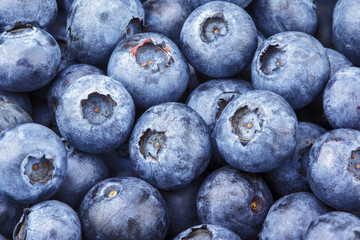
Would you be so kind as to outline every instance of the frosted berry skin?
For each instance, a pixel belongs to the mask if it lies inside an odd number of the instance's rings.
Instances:
[[[241,170],[251,172],[266,172],[274,169],[280,166],[294,152],[296,145],[296,137],[298,126],[298,122],[295,113],[289,104],[280,96],[272,92],[267,91],[253,90],[245,93],[235,98],[227,105],[216,123],[214,130],[215,141],[221,155],[229,164]]]
[[[360,203],[360,181],[360,130],[342,128],[329,131],[317,139],[310,150],[307,171],[308,180],[312,191],[320,200],[337,210],[344,211],[358,211],[360,208],[359,201]]]
[[[219,118],[226,105],[237,96],[242,94],[253,89],[250,83],[246,81],[238,79],[213,79],[215,80],[210,80],[200,85],[192,91],[186,101],[187,105],[195,110],[199,113],[211,130],[214,128],[216,120]]]
[[[105,75],[105,73],[100,69],[94,66],[86,64],[73,64],[58,72],[56,76],[52,81],[51,86],[47,92],[47,99],[49,108],[50,108],[54,114],[59,103],[61,97],[69,85],[74,82],[81,77],[88,75]]]
[[[237,235],[232,231],[224,227],[218,225],[208,224],[204,224],[200,225],[197,225],[187,229],[182,232],[177,236],[173,239],[176,240],[194,240],[198,239],[207,240],[215,240],[219,239],[226,240],[241,240],[239,236]]]
[[[86,153],[78,150],[71,146],[66,146],[67,152],[68,168],[66,174],[65,180],[60,188],[56,193],[53,198],[63,202],[67,204],[71,207],[76,210],[80,204],[81,201],[87,192],[97,183],[109,177],[109,170],[107,165],[105,164],[101,155],[91,154]]]
[[[216,122],[229,102],[233,100],[237,96],[242,94],[248,91],[252,90],[251,83],[243,80],[237,79],[214,79],[201,84],[191,92],[187,99],[186,104],[198,112],[204,120],[212,132],[212,147],[213,151],[212,160],[210,164],[212,168],[213,167],[223,166],[227,164],[226,163],[220,154],[217,148],[213,135],[213,131]]]
[[[356,66],[360,66],[360,51],[358,47],[360,43],[359,37],[360,31],[359,25],[360,21],[358,17],[358,13],[360,10],[360,0],[339,0],[336,4],[333,11],[332,32],[333,38],[333,42],[336,50],[343,54]]]
[[[225,0],[225,1],[236,4],[237,5],[238,5],[243,8],[247,7],[252,0]],[[212,0],[189,0],[193,7],[195,8],[199,7],[199,6],[209,2]]]
[[[144,18],[144,10],[139,0],[75,0],[71,6],[68,15],[66,29],[68,49],[69,53],[73,54],[82,63],[105,67],[111,54],[118,42],[128,36],[138,33],[141,27],[141,22]]]
[[[90,153],[103,153],[113,150],[121,145],[127,138],[130,134],[133,125],[135,113],[135,107],[132,99],[130,95],[120,82],[103,75],[88,75],[80,78],[68,87],[61,98],[55,115],[58,127],[61,134],[69,144],[82,151]]]
[[[59,67],[61,59],[60,49],[55,39],[50,34],[43,30],[30,25],[21,25],[21,24],[0,34],[0,79],[2,79],[0,83],[0,88],[4,90],[16,92],[27,92],[39,89],[51,81],[55,76]]]
[[[302,239],[306,240],[327,239],[358,239],[360,234],[360,219],[356,216],[352,214],[345,212],[340,212],[334,211],[336,212],[330,212],[320,216],[313,220],[309,226],[306,232],[303,234]]]
[[[328,212],[329,208],[327,207],[311,193],[307,192],[297,192],[285,196],[276,201],[270,208],[263,224],[259,237],[260,240],[273,239],[301,239],[301,237],[306,231],[311,222],[316,218]]]
[[[146,31],[151,32],[156,32],[164,35],[168,37],[173,40],[177,45],[179,42],[181,28],[186,19],[192,11],[193,9],[191,5],[188,0],[152,0],[148,0],[144,1],[143,5],[145,13],[145,20],[144,25],[147,27]]]
[[[266,173],[266,179],[270,187],[275,191],[281,196],[287,195],[291,193],[306,191],[310,191],[310,187],[308,183],[306,172],[307,172],[307,163],[310,149],[313,144],[316,140],[318,138],[327,132],[324,128],[318,125],[312,123],[306,122],[299,122],[298,125],[297,142],[295,150],[293,154],[281,165],[277,168],[273,170]]]
[[[180,50],[174,42],[165,36],[157,33],[141,33],[127,38],[120,42],[114,50],[110,58],[107,69],[109,76],[121,82],[129,92],[133,98],[136,106],[145,110],[154,105],[166,102],[178,101],[187,88],[190,77],[188,63]]]
[[[161,189],[168,190],[178,189],[187,185],[205,170],[211,158],[211,143],[209,130],[205,122],[196,111],[184,104],[171,102],[157,105],[150,108],[137,120],[129,140],[129,147],[130,157],[135,169],[141,177],[153,185]]]
[[[310,34],[314,34],[318,24],[317,10],[315,2],[310,0],[254,0],[250,6],[250,10],[257,28],[267,37],[281,32],[290,31],[301,31]]]
[[[285,98],[290,104],[294,110],[304,107],[312,101],[323,89],[330,76],[330,63],[325,49],[320,42],[310,35],[302,32],[289,31],[276,34],[265,40],[255,52],[252,62],[252,68],[251,72],[253,88],[259,90],[266,90],[274,92]]]
[[[25,208],[21,218],[14,230],[13,239],[24,240],[36,240],[59,239],[81,240],[81,227],[80,220],[76,212],[71,207],[64,203],[56,200],[48,200],[35,204],[29,208]]]
[[[325,48],[328,57],[329,59],[331,72],[330,70],[330,78],[338,71],[344,68],[347,68],[353,66],[353,65],[350,60],[345,57],[344,55],[337,51],[333,49],[329,48]]]
[[[328,82],[324,90],[323,97],[323,107],[326,118],[330,124],[334,128],[351,128],[355,129],[360,130],[360,78],[359,76],[360,72],[360,68],[356,67],[351,67],[349,68],[344,68],[335,73],[335,74]]]
[[[27,93],[19,93],[2,90],[0,90],[0,100],[2,100],[5,102],[12,103],[19,106],[29,114],[31,115],[32,113],[32,104],[29,97]]]
[[[29,123],[33,122],[32,119],[28,113],[17,105],[11,103],[5,102],[0,99],[0,132],[1,132],[11,127],[25,123]]]
[[[0,17],[0,33],[11,28],[18,22],[25,24],[30,24],[37,27],[44,29],[54,23],[57,16],[58,9],[56,0],[49,0],[45,1],[41,0],[2,0],[0,3],[1,14]]]
[[[0,134],[0,157],[2,161],[0,168],[0,174],[3,178],[0,182],[0,190],[11,197],[17,202],[23,204],[32,204],[50,198],[60,187],[63,182],[67,168],[67,161],[65,148],[62,142],[58,136],[48,128],[38,124],[32,123],[26,123],[6,130]]]
[[[197,8],[192,12],[186,20],[181,30],[180,37],[180,45],[183,52],[191,65],[200,72],[212,78],[222,78],[232,76],[244,69],[250,63],[257,46],[257,30],[251,18],[244,9],[232,3],[224,1],[212,1]]]
[[[121,239],[136,240],[140,239],[145,240],[151,240],[155,239],[164,240],[168,227],[168,220],[166,204],[161,195],[152,185],[140,179],[131,177],[122,177],[120,178],[110,178],[100,182],[93,187],[85,196],[81,203],[78,213],[82,226],[84,237],[89,240],[114,240]]]
[[[269,209],[273,203],[273,199],[270,191],[268,187],[261,177],[254,174],[243,172],[230,166],[226,166],[213,171],[205,180],[200,187],[197,198],[197,210],[201,223],[219,225],[227,228],[233,231],[243,239],[254,239],[259,232]]]

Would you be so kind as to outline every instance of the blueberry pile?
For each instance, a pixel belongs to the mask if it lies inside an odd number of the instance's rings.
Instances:
[[[360,239],[360,0],[128,0],[0,0],[0,240],[241,240],[263,240]]]

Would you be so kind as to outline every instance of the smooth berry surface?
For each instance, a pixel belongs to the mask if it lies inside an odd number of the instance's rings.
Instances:
[[[358,37],[360,33],[359,20],[356,16],[360,10],[360,0],[339,0],[336,4],[333,11],[332,31],[333,37],[333,42],[335,47],[338,51],[346,56],[354,65],[359,66],[360,64],[359,55],[360,57],[360,50],[355,46],[359,46],[359,39]]]
[[[316,140],[318,138],[327,132],[327,130],[318,125],[312,123],[306,122],[299,122],[298,126],[297,141],[296,145],[295,150],[291,156],[281,165],[277,168],[273,170],[266,173],[266,179],[271,188],[281,196],[284,196],[291,193],[306,191],[310,191],[310,187],[308,183],[307,176],[307,166],[308,162],[309,152],[312,146]]]
[[[20,220],[14,230],[13,239],[25,240],[26,239],[32,240],[61,239],[81,240],[81,226],[79,218],[76,212],[68,205],[62,202],[54,200],[49,200],[47,201],[43,201],[34,205],[29,208],[24,209],[24,212]]]
[[[110,58],[107,69],[109,76],[122,83],[132,96],[137,107],[145,110],[154,105],[166,102],[178,101],[188,86],[189,78],[189,66],[183,54],[175,43],[164,35],[153,33],[141,33],[125,39],[117,45]]]
[[[210,77],[214,78],[229,77],[241,71],[250,62],[257,45],[257,31],[254,23],[248,13],[240,7],[232,3],[224,1],[211,1],[195,9],[186,20],[181,30],[180,37],[180,45],[183,52],[191,65],[200,72]]]
[[[209,130],[205,122],[196,111],[184,104],[170,102],[151,107],[137,120],[129,140],[129,149],[131,160],[140,177],[144,179],[160,189],[168,190],[172,190],[184,187],[201,174],[206,169],[211,157],[211,143]]]
[[[131,131],[135,115],[135,108],[134,103],[128,91],[124,88],[122,84],[109,77],[102,75],[88,75],[78,79],[66,89],[60,100],[58,108],[56,110],[56,119],[61,135],[73,146],[82,151],[90,153],[102,153],[111,151],[118,147],[125,142]]]
[[[338,71],[328,82],[325,88],[323,96],[323,103],[324,113],[327,119],[333,128],[351,128],[355,129],[360,130],[360,78],[359,76],[360,72],[360,68],[354,67],[344,68]]]
[[[121,178],[110,178],[100,182],[93,187],[85,196],[81,203],[79,210],[79,215],[84,233],[85,239],[101,239],[105,240],[126,239],[133,240],[142,239],[146,240],[157,239],[161,240],[165,238],[168,226],[168,220],[166,204],[158,191],[152,186],[141,179],[129,177]]]
[[[50,198],[60,187],[65,178],[67,166],[66,150],[60,138],[55,133],[45,126],[33,123],[26,123],[6,130],[0,134],[0,156],[2,164],[0,166],[0,176],[2,176],[0,183],[0,191],[12,197],[16,202],[24,204],[32,204]]]
[[[314,239],[320,239],[324,238],[329,239],[355,239],[359,238],[360,234],[360,219],[354,215],[346,212],[330,212],[320,216],[313,220],[308,228],[306,232],[301,239],[307,240]]]
[[[4,90],[16,92],[27,92],[39,89],[51,81],[57,73],[60,63],[60,49],[54,38],[48,33],[46,31],[28,24],[21,24],[21,23],[0,34],[0,77],[2,80],[0,83],[0,88]]]
[[[242,172],[230,166],[226,166],[218,169],[212,172],[205,180],[201,186],[197,196],[197,210],[201,223],[220,225],[233,231],[243,239],[253,239],[260,231],[261,226],[269,209],[273,203],[273,199],[270,191],[268,187],[261,177],[254,174]]]
[[[24,110],[20,107],[14,104],[5,102],[1,100],[0,101],[0,132],[12,127],[25,123],[29,123],[33,122],[31,116]]]
[[[237,235],[232,231],[224,227],[218,225],[208,224],[204,224],[200,225],[197,225],[185,230],[173,239],[176,240],[184,240],[182,239],[190,240],[194,240],[198,239],[207,240],[224,239],[229,240],[240,240],[240,237]]]
[[[57,2],[56,0],[49,0],[45,1],[39,0],[2,0],[0,3],[0,8],[2,12],[0,16],[0,33],[11,28],[17,23],[20,22],[24,24],[30,24],[37,27],[44,29],[50,26],[55,22],[58,11]]]
[[[260,240],[271,239],[301,239],[301,237],[306,231],[311,222],[316,218],[328,212],[329,208],[327,207],[311,193],[305,192],[297,192],[285,196],[281,198],[272,205],[265,219],[259,237]]]
[[[215,126],[214,133],[216,144],[222,157],[231,165],[241,170],[251,172],[266,172],[274,169],[280,166],[293,152],[296,146],[296,138],[298,123],[296,116],[293,110],[285,99],[278,95],[269,91],[253,90],[245,93],[232,100],[225,108],[218,120]]]
[[[314,34],[318,24],[317,10],[315,1],[307,0],[253,0],[250,7],[252,16],[257,27],[266,37],[282,32],[289,31],[301,31],[310,34]]]
[[[259,90],[266,90],[274,92],[285,98],[295,110],[305,107],[308,104],[321,92],[329,78],[330,74],[330,66],[328,57],[325,49],[320,42],[308,34],[296,31],[288,31],[273,35],[264,41],[256,51],[252,61],[251,78],[253,88]]]
[[[342,128],[329,131],[317,139],[310,150],[307,171],[307,175],[310,186],[315,195],[323,202],[337,210],[344,211],[355,211],[359,210],[359,201],[360,195],[358,190],[360,186],[360,130]]]
[[[144,10],[141,4],[138,0],[75,0],[71,5],[67,18],[66,31],[66,38],[68,49],[80,62],[105,67],[111,54],[118,42],[128,36],[138,33],[141,26],[141,22],[144,18]]]

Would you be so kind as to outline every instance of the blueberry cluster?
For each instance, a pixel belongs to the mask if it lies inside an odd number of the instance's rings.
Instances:
[[[0,240],[232,240],[263,240],[360,239],[360,0],[141,0],[0,0]]]

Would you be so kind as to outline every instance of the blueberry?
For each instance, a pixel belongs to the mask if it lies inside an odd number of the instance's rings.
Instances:
[[[167,233],[167,239],[171,239],[180,234],[183,230],[199,224],[201,224],[197,213],[196,198],[197,194],[201,184],[204,179],[203,174],[190,183],[189,185],[183,188],[177,190],[169,191],[163,190],[159,190],[164,199],[166,203],[168,209],[169,221],[169,227]]]
[[[185,58],[177,46],[168,38],[160,34],[154,33],[141,33],[125,39],[118,44],[111,56],[107,68],[109,76],[121,82],[126,88],[132,96],[137,107],[142,109],[146,109],[154,105],[166,102],[179,100],[179,99],[187,88],[189,79],[189,68]]]
[[[60,187],[64,180],[67,167],[67,163],[65,147],[58,136],[48,128],[38,124],[32,123],[25,123],[3,131],[0,135],[0,155],[2,162],[0,166],[0,176],[2,176],[0,183],[0,190],[11,197],[16,201],[23,204],[32,204],[50,198]]]
[[[60,49],[56,41],[50,34],[43,30],[32,26],[19,24],[13,28],[3,32],[0,36],[0,79],[3,79],[0,83],[0,88],[4,90],[18,92],[26,92],[38,89],[44,86],[52,80],[57,73],[60,63]]]
[[[252,15],[257,28],[267,37],[281,32],[290,31],[299,31],[314,35],[318,22],[317,11],[315,1],[309,0],[253,0],[250,6]]]
[[[311,193],[305,192],[297,192],[285,196],[276,201],[271,207],[265,219],[259,237],[260,240],[271,239],[301,239],[301,237],[306,231],[311,222],[316,218],[328,212],[330,210],[326,206]]]
[[[201,84],[191,92],[187,99],[186,104],[193,109],[199,113],[211,130],[214,128],[216,121],[220,116],[227,104],[237,96],[242,94],[253,89],[250,83],[246,81],[238,79],[213,79]]]
[[[14,104],[5,102],[1,100],[0,101],[0,132],[1,132],[9,128],[25,123],[29,123],[33,122],[32,119],[28,113],[18,106]]]
[[[141,179],[129,177],[112,178],[102,181],[94,186],[85,196],[81,203],[79,210],[79,215],[84,233],[84,237],[88,240],[94,239],[109,240],[125,239],[132,240],[148,240],[152,239],[161,240],[165,238],[166,233],[168,226],[168,220],[166,204],[158,191],[152,186]]]
[[[347,68],[344,68],[335,73],[335,74],[328,82],[325,88],[323,96],[323,103],[324,113],[331,126],[334,128],[351,128],[360,130],[360,78],[359,76],[360,72],[360,68],[356,67],[351,67]]]
[[[318,40],[308,34],[300,32],[288,31],[274,35],[264,41],[255,53],[252,63],[252,84],[255,89],[272,91],[280,95],[286,99],[295,110],[302,108],[308,104],[321,92],[329,78],[330,72],[330,64],[325,49]]]
[[[246,81],[237,79],[214,79],[201,84],[191,92],[187,99],[186,104],[192,108],[199,113],[206,123],[212,132],[214,127],[217,120],[220,116],[222,112],[229,102],[237,96],[242,94],[253,89],[250,83]],[[221,156],[217,148],[213,134],[212,135],[212,142],[213,156],[209,168],[217,168],[226,165],[225,160]]]
[[[2,100],[5,102],[12,103],[19,106],[20,107],[24,110],[30,115],[32,114],[32,107],[30,99],[27,93],[19,93],[2,90],[0,88],[0,100]]]
[[[360,20],[356,16],[360,9],[359,1],[355,0],[339,0],[336,4],[333,11],[332,31],[333,37],[333,42],[335,47],[338,51],[346,56],[354,65],[359,66],[360,64],[360,49],[356,46],[359,46],[360,42],[359,37],[359,26]]]
[[[1,235],[6,236],[4,237],[10,238],[12,235],[13,230],[16,224],[19,220],[22,214],[23,208],[23,206],[17,203],[11,198],[4,194],[0,192],[0,240],[2,240]]]
[[[281,165],[277,168],[273,170],[268,172],[266,175],[269,185],[281,196],[296,192],[306,191],[310,191],[310,187],[308,183],[306,172],[307,172],[307,167],[308,155],[311,147],[316,140],[327,131],[323,128],[315,124],[307,122],[299,122],[298,125],[297,142],[295,150],[293,154]]]
[[[322,201],[328,205],[338,210],[345,211],[358,211],[360,198],[360,181],[360,131],[352,129],[347,129],[343,128],[329,131],[318,138],[310,149],[307,171],[307,175],[310,186],[315,195]]]
[[[306,232],[302,237],[303,240],[328,239],[359,239],[360,235],[360,219],[354,215],[346,212],[330,212],[325,214],[318,217],[312,221]]]
[[[60,99],[67,87],[81,77],[88,75],[94,75],[92,74],[101,75],[105,75],[105,73],[100,69],[94,66],[86,64],[73,64],[59,71],[54,79],[51,83],[51,87],[49,89],[47,93],[47,98],[48,104],[50,109],[55,113],[57,107]]]
[[[240,240],[240,237],[237,235],[232,231],[224,227],[218,225],[208,224],[204,224],[200,225],[197,225],[187,229],[180,233],[174,240],[195,240],[199,239],[204,240],[215,240],[219,239],[224,240]]]
[[[56,0],[49,0],[45,1],[41,0],[2,0],[0,3],[1,14],[0,17],[0,33],[11,28],[17,23],[29,24],[43,29],[49,26],[54,23],[57,15],[57,4]]]
[[[67,26],[67,37],[68,49],[80,62],[105,67],[107,64],[109,57],[119,41],[140,31],[141,26],[141,22],[144,18],[144,10],[140,2],[136,0],[76,0],[72,4],[68,13]]]
[[[200,220],[202,223],[219,225],[227,228],[233,231],[243,239],[251,239],[255,238],[259,231],[269,209],[273,203],[273,199],[271,193],[266,184],[260,177],[254,174],[242,172],[230,166],[227,166],[213,171],[205,180],[202,184],[198,193],[197,200],[197,209]]]
[[[230,2],[234,4],[238,5],[243,8],[247,7],[252,0],[223,0],[229,2]],[[199,6],[209,2],[212,0],[189,0],[193,7],[195,8],[199,7]]]
[[[77,209],[81,201],[87,192],[97,183],[105,179],[109,176],[109,171],[107,166],[100,155],[90,154],[82,152],[78,150],[73,147],[68,145],[67,148],[67,156],[68,166],[65,179],[62,185],[59,189],[54,196],[54,198],[67,204],[73,208],[73,209]]]
[[[145,21],[146,31],[152,32],[156,32],[164,35],[168,37],[177,44],[179,44],[179,41],[181,28],[187,17],[189,16],[193,9],[188,0],[148,0],[143,3],[145,14]]]
[[[325,48],[327,55],[329,59],[330,65],[330,78],[339,70],[343,68],[351,67],[352,65],[351,61],[349,60],[342,54],[337,51],[330,48]]]
[[[231,165],[239,169],[250,172],[266,172],[274,169],[280,166],[293,152],[296,146],[296,136],[298,125],[297,119],[293,110],[284,98],[272,92],[257,90],[252,90],[236,97],[227,105],[217,121],[214,130],[214,135],[218,149],[223,158]]]
[[[13,239],[25,240],[37,240],[62,239],[81,240],[81,227],[79,218],[74,210],[69,206],[59,201],[53,200],[48,200],[36,204],[28,208],[24,209],[24,213],[14,230]]]
[[[82,151],[90,153],[102,153],[114,150],[124,142],[130,134],[133,124],[135,112],[134,104],[130,95],[120,82],[103,75],[88,75],[80,78],[69,86],[67,88],[61,98],[56,111],[56,121],[61,134],[69,144]]]
[[[169,102],[157,105],[150,108],[138,119],[130,136],[129,145],[130,156],[134,166],[140,177],[157,187],[161,189],[170,190],[178,189],[187,185],[205,170],[211,158],[211,143],[209,130],[204,121],[196,111],[184,104],[180,103]]]
[[[239,72],[250,63],[257,46],[257,31],[255,25],[250,17],[245,10],[235,4],[223,1],[212,1],[197,8],[192,12],[186,20],[181,30],[180,37],[180,45],[184,54],[192,66],[201,73],[213,78],[218,78],[229,77]]]

